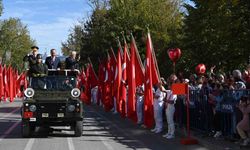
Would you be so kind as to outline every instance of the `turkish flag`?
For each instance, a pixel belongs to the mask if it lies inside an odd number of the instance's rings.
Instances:
[[[15,68],[13,72],[14,78],[14,82],[13,80],[14,84],[13,88],[14,92],[14,97],[17,97],[17,82],[18,76],[18,72]]]
[[[8,74],[8,78],[9,90],[9,94],[10,102],[13,102],[14,98],[14,84],[13,80],[14,82],[13,73],[12,67],[9,67]]]
[[[128,57],[127,50],[127,46],[124,46],[124,50],[122,62],[122,76],[121,80],[120,93],[120,101],[119,99],[120,103],[119,108],[120,109],[121,117],[126,117],[126,105],[127,91],[127,87],[126,89],[127,83],[127,61]]]
[[[4,100],[6,101],[9,96],[9,92],[8,77],[8,70],[10,69],[6,69],[6,66],[4,66],[3,74],[4,86]]]
[[[147,48],[150,49],[151,54],[152,58],[151,61],[152,67],[151,65],[152,69],[152,81],[153,85],[159,83],[160,81],[160,75],[158,67],[158,65],[154,50],[151,38],[150,33],[148,33],[148,37],[147,44],[148,42],[147,46],[148,44]]]
[[[90,79],[90,66],[89,64],[86,68],[85,72],[86,78],[85,87],[85,91],[84,91],[87,98],[86,100],[85,98],[85,104],[90,105],[91,103],[91,91],[90,82],[92,82],[88,79]]]
[[[136,55],[133,41],[131,43],[131,57],[129,65],[128,78],[128,88],[129,86],[128,91],[128,118],[132,119],[135,123],[137,121],[136,114],[136,104],[135,106],[136,102],[135,100],[136,96],[136,78],[135,63],[135,59]]]
[[[115,78],[116,68],[117,62],[116,57],[113,51],[113,49],[111,49],[110,65],[111,67],[110,72],[111,84],[110,82],[111,86],[111,104],[114,109],[114,111],[117,111],[116,106],[116,102],[114,101],[116,97],[115,88]]]
[[[87,81],[87,79],[86,75],[84,71],[84,68],[83,68],[79,76],[80,80],[82,85],[85,85]]]
[[[29,83],[26,76],[27,76],[27,73],[25,73],[24,76],[24,90],[28,88]]]
[[[0,102],[2,100],[2,96],[4,96],[4,83],[3,72],[3,68],[1,64],[0,67]]]
[[[98,85],[98,79],[93,67],[92,64],[89,64],[89,79],[88,79],[90,83],[90,87],[92,88]]]
[[[121,80],[122,76],[121,57],[121,51],[119,47],[117,55],[117,59],[115,60],[117,60],[115,72],[114,79],[114,87],[113,89],[115,94],[116,104],[117,108],[116,106],[118,112],[121,112],[120,105],[120,92]]]
[[[134,37],[132,35],[131,48],[131,60],[132,58],[132,50],[135,54],[134,53],[135,57],[134,55],[135,61],[134,59],[135,70],[136,86],[143,85],[144,83],[145,69],[142,63],[142,61],[138,51]]]
[[[155,57],[152,43],[151,38],[149,32],[147,38],[146,58],[145,77],[145,81],[144,102],[144,123],[148,128],[152,128],[154,124],[154,120],[153,100],[153,84],[155,84],[159,82],[159,75],[156,67],[157,63]]]
[[[99,78],[98,85],[98,95],[97,104],[100,105],[100,102],[104,102],[102,101],[103,95],[102,97],[103,93],[102,88],[103,87],[103,83],[105,76],[105,70],[104,63],[102,62],[100,62],[98,72],[98,80]]]
[[[22,97],[21,88],[21,86],[24,86],[25,80],[24,82],[25,78],[25,73],[23,73],[25,72],[21,73],[16,82],[17,98],[18,97]]]
[[[79,76],[81,83],[82,86],[83,84],[84,88],[84,89],[81,93],[80,97],[81,101],[82,101],[86,104],[90,104],[88,102],[89,98],[87,94],[88,88],[88,84],[87,77],[83,68],[80,74],[80,78]]]
[[[106,64],[105,79],[104,83],[105,87],[105,101],[106,105],[105,109],[106,111],[110,111],[113,107],[114,103],[113,105],[112,90],[112,81],[113,75],[112,66],[111,66],[112,64],[110,56],[108,54],[108,59]]]
[[[110,73],[111,78],[110,76],[111,80],[111,86],[112,100],[115,96],[114,90],[115,82],[115,75],[117,62],[116,57],[114,54],[113,50],[110,51],[112,51],[110,59],[110,64],[111,68]]]

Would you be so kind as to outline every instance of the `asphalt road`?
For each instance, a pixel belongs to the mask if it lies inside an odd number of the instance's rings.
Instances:
[[[21,123],[20,110],[21,102],[17,101],[12,103],[0,103],[0,150],[84,150],[82,149],[91,150],[118,150],[137,149],[164,150],[168,149],[177,150],[206,150],[208,149],[200,145],[186,146],[180,144],[181,137],[177,136],[174,140],[168,140],[162,137],[162,134],[156,134],[152,133],[147,129],[138,126],[129,120],[120,118],[118,114],[106,113],[100,107],[94,106],[84,106],[85,114],[83,130],[83,134],[82,137],[73,137],[73,131],[70,131],[68,127],[63,127],[61,132],[58,127],[55,127],[53,133],[49,134],[45,129],[37,128],[36,132],[32,138],[22,138],[21,133]]]

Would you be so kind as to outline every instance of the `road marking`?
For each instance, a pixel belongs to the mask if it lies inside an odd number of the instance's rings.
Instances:
[[[31,150],[35,140],[36,139],[33,138],[29,139],[29,140],[24,149],[25,150]]]
[[[0,138],[0,142],[7,136],[19,125],[20,121],[18,122],[16,122],[6,131],[4,133]]]
[[[123,133],[123,134],[131,139],[132,139],[138,142],[140,145],[144,146],[146,145],[142,142],[134,138],[130,135],[127,133],[122,129],[111,121],[106,117],[96,111],[93,112],[98,115],[102,118],[103,118],[108,122],[109,122],[111,126],[115,127],[115,128]],[[93,109],[92,107],[91,109]]]
[[[94,130],[101,129],[100,127],[93,127],[98,125],[94,125],[92,124],[96,122],[96,119],[92,118],[85,118],[83,119],[88,120],[88,123],[86,123],[82,126],[87,125],[88,125],[90,126],[86,129],[89,129],[95,132],[94,133],[95,135],[99,135],[101,134],[96,131]],[[105,138],[101,136],[97,136],[107,149],[108,150],[114,150],[114,149],[111,144],[109,144]],[[93,112],[95,111],[90,111]]]
[[[0,136],[0,142],[7,136],[19,125],[20,121],[15,122],[9,129],[8,127],[8,130],[4,132],[4,134]],[[11,115],[16,112],[21,108],[19,107],[15,109],[10,112],[2,117],[0,118],[3,119],[7,119],[7,117],[11,116]]]
[[[71,137],[67,137],[68,146],[69,150],[75,150],[75,149],[72,138]],[[67,134],[70,134],[72,132],[68,131],[61,131]],[[62,129],[68,130],[71,128],[69,127],[63,127]]]
[[[15,109],[10,112],[2,117],[0,118],[6,118],[10,116],[14,113],[18,111],[20,108],[21,107],[19,107]]]
[[[111,144],[110,144],[106,141],[104,137],[100,136],[97,136],[106,147],[108,150],[114,150],[114,149]],[[95,128],[91,126],[89,127],[91,130],[95,130]],[[99,135],[97,131],[94,131],[94,134]]]
[[[68,137],[67,139],[69,148],[69,150],[75,150],[75,149],[72,138]]]
[[[20,118],[4,118],[0,117],[1,122],[15,122],[23,120]]]

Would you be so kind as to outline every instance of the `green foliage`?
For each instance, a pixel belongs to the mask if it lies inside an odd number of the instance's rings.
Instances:
[[[147,27],[151,28],[150,29],[154,45],[159,62],[160,68],[163,74],[172,70],[166,69],[170,62],[166,54],[163,58],[161,54],[165,53],[168,48],[177,45],[180,38],[180,30],[182,26],[182,20],[183,16],[180,10],[181,4],[181,0],[112,0],[108,1],[102,0],[91,0],[93,10],[92,14],[88,20],[80,22],[82,28],[81,32],[76,32],[75,30],[70,34],[67,42],[63,44],[63,49],[72,43],[71,41],[80,40],[71,35],[80,35],[81,39],[81,42],[76,42],[81,48],[81,57],[83,61],[88,60],[85,58],[90,57],[94,63],[98,63],[98,57],[102,58],[108,49],[112,46],[117,51],[117,44],[115,40],[117,36],[121,37],[124,31],[126,38],[132,32],[136,39],[140,53],[143,57],[145,52]],[[129,43],[130,38],[127,39]]]
[[[35,42],[31,38],[29,34],[29,32],[26,26],[22,24],[21,20],[16,18],[11,18],[6,20],[0,21],[0,57],[1,55],[5,64],[11,64],[11,65],[20,69],[21,68],[21,64],[23,64],[23,57],[28,53],[30,48]],[[10,60],[6,59],[6,53],[11,54]]]
[[[169,59],[167,53],[167,49],[178,47],[182,50],[182,56],[175,69],[193,73],[197,64],[202,63],[206,64],[207,68],[216,65],[218,69],[226,72],[238,68],[244,67],[249,57],[250,37],[250,1],[236,0],[219,0],[215,1],[191,0],[195,5],[194,7],[179,0],[108,0],[91,0],[93,11],[90,17],[87,21],[81,21],[72,31],[67,42],[63,46],[72,44],[73,49],[80,50],[82,60],[85,61],[88,56],[95,62],[99,60],[95,58],[102,58],[107,50],[112,46],[117,50],[115,39],[118,35],[120,38],[123,31],[129,43],[129,35],[131,31],[134,35],[141,55],[144,60],[147,27],[149,27],[151,34],[161,74],[166,77],[173,71],[172,63]],[[186,12],[182,13],[185,6]]]
[[[195,7],[189,5],[185,5],[188,11],[185,21],[183,44],[183,53],[184,57],[182,60],[183,68],[188,68],[192,71],[195,69],[191,69],[199,63],[203,63],[209,66],[216,65],[219,69],[223,71],[227,71],[238,68],[245,65],[249,56],[250,38],[250,2],[241,0],[219,0],[215,1],[193,0]]]
[[[68,37],[67,41],[62,43],[62,49],[63,55],[69,55],[69,52],[72,50],[76,50],[74,51],[80,52],[82,42],[81,42],[83,37],[83,33],[84,34],[81,26],[80,25],[76,25],[71,31],[71,32],[68,36]]]
[[[0,0],[0,17],[2,14],[3,9],[2,0]]]

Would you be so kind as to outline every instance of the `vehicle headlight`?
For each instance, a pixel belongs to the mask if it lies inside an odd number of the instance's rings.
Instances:
[[[31,105],[30,104],[29,109],[31,112],[35,112],[37,108],[36,107],[35,105]]]
[[[24,93],[26,97],[30,98],[34,96],[35,92],[32,88],[27,88],[24,92]]]
[[[71,93],[72,97],[76,98],[80,96],[80,90],[77,88],[73,88],[75,89],[72,89]]]
[[[71,112],[73,112],[75,110],[75,106],[73,105],[69,105],[68,107],[68,111]]]

